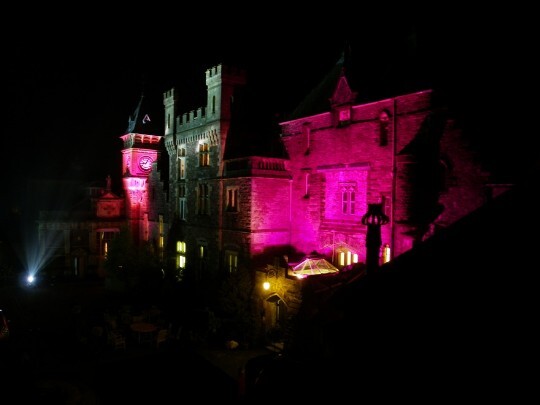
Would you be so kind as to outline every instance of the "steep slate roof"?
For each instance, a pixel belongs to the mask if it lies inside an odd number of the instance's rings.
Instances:
[[[287,119],[291,120],[306,117],[329,111],[333,103],[338,105],[347,102],[353,102],[356,97],[356,93],[351,91],[346,78],[347,58],[346,52],[343,52],[340,58],[331,70],[324,78],[304,99],[295,109]]]
[[[153,135],[160,135],[162,132],[158,124],[159,121],[157,117],[150,108],[150,104],[143,94],[142,94],[138,104],[133,114],[128,118],[128,126],[125,133],[135,133]]]
[[[271,117],[267,111],[261,110],[257,96],[251,88],[246,87],[235,89],[234,102],[232,106],[230,125],[224,155],[224,159],[231,159],[252,156],[272,157],[281,158],[285,157],[286,153],[279,138],[279,129],[275,117]]]

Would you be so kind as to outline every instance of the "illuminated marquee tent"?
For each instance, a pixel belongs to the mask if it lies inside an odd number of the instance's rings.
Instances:
[[[303,261],[293,267],[292,271],[293,275],[301,277],[305,277],[313,275],[318,275],[322,274],[335,273],[339,272],[339,269],[334,266],[324,258],[317,255],[311,255],[306,257]]]

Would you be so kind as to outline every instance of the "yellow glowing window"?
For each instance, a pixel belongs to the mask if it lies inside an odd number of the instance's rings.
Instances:
[[[227,211],[232,212],[230,211],[237,212],[238,210],[238,188],[228,188],[227,191]]]
[[[358,255],[347,250],[339,252],[339,265],[342,266],[350,265],[350,264],[359,262],[358,261]]]
[[[186,259],[185,255],[186,251],[186,243],[183,241],[177,241],[176,246],[177,253],[176,262],[177,268],[185,268],[186,264]]]
[[[179,178],[184,179],[185,177],[185,158],[181,158],[179,161],[178,167],[179,173]]]
[[[208,143],[204,143],[199,145],[199,166],[204,167],[209,166],[209,145]]]
[[[226,251],[225,254],[225,260],[228,272],[231,273],[237,271],[238,265],[238,253],[234,251]]]

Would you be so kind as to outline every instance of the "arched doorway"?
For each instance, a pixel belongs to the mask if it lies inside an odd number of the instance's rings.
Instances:
[[[288,307],[281,297],[276,293],[272,293],[264,300],[264,316],[265,322],[266,338],[271,341],[279,341],[283,340],[287,317]]]

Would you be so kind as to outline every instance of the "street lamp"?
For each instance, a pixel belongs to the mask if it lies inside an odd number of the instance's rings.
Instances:
[[[382,241],[381,238],[381,232],[380,227],[388,223],[390,219],[382,212],[382,203],[372,203],[368,205],[368,210],[361,220],[362,224],[367,226],[366,243],[366,270],[368,274],[378,268],[379,264],[379,252]]]

